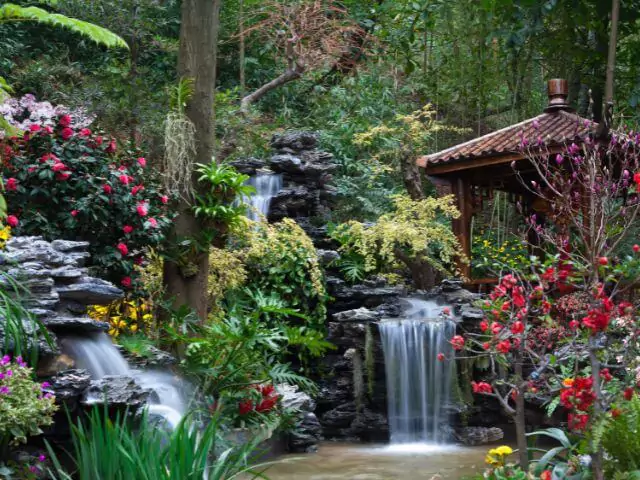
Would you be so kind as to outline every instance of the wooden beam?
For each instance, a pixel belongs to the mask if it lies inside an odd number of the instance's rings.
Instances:
[[[452,187],[453,192],[456,198],[456,204],[460,212],[460,217],[452,222],[452,228],[460,244],[462,253],[470,262],[471,254],[471,224],[472,210],[471,187],[469,182],[466,178],[460,177],[453,182]],[[469,280],[471,276],[471,267],[469,263],[458,262],[458,266],[462,274]]]

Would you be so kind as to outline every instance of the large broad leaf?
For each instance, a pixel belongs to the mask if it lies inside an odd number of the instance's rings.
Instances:
[[[526,435],[531,436],[542,435],[550,437],[558,441],[564,448],[571,449],[571,443],[564,431],[558,428],[549,428],[549,429],[537,431]]]
[[[8,21],[31,21],[56,27],[63,27],[87,37],[96,43],[104,45],[110,48],[128,48],[128,46],[122,38],[109,30],[91,23],[68,17],[60,14],[52,13],[37,7],[22,7],[18,5],[8,3],[0,6],[0,23]]]

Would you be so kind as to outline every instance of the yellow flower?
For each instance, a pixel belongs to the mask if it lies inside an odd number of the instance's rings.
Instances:
[[[135,333],[137,331],[138,327],[136,324],[133,324],[129,326],[130,330],[130,331]]]
[[[572,387],[574,383],[574,379],[570,378],[565,378],[562,383],[564,387]]]
[[[494,450],[498,455],[505,456],[511,455],[513,452],[512,448],[503,445]]]
[[[486,463],[493,466],[497,466],[501,465],[501,462],[497,459],[494,457],[490,455],[487,455],[485,458],[485,463]]]

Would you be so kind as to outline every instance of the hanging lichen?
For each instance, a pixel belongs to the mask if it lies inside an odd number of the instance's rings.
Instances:
[[[367,377],[367,388],[369,399],[372,399],[374,391],[375,379],[375,356],[374,347],[375,347],[372,329],[370,324],[367,323],[365,333],[365,366]]]
[[[358,414],[362,411],[364,396],[363,366],[363,364],[361,356],[357,349],[352,349],[352,355],[353,383],[354,400],[356,405],[356,411]]]

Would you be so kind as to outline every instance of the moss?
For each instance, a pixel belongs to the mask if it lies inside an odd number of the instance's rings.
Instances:
[[[373,396],[375,381],[375,354],[374,349],[375,347],[372,329],[370,324],[367,323],[365,333],[365,366],[367,378],[367,392],[370,400]]]

